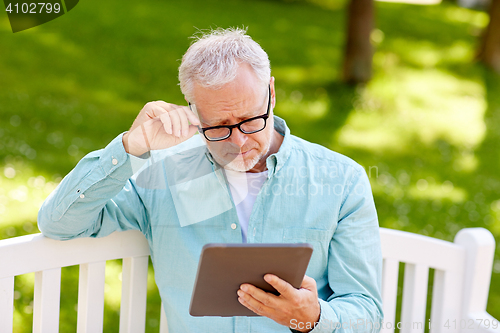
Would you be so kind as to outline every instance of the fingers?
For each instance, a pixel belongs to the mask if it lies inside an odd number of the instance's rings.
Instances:
[[[188,118],[191,123],[192,124],[197,126],[200,125],[200,122],[196,114],[188,108],[186,114]]]
[[[239,302],[250,310],[259,315],[264,315],[269,313],[271,309],[265,306],[264,305],[253,298],[247,295],[248,296],[243,296],[238,298]]]
[[[193,136],[189,133],[196,133],[190,127],[189,121],[194,125],[199,125],[200,123],[198,119],[190,109],[186,107],[167,103],[163,101],[149,102],[148,105],[149,111],[146,112],[149,118],[160,118],[164,126],[165,132],[180,138]]]
[[[174,109],[182,109],[182,110],[189,121],[192,124],[197,126],[201,124],[198,118],[194,112],[189,109],[191,108],[183,106],[179,106],[161,101],[155,101],[157,102],[152,102],[154,103],[162,108],[167,111],[170,111]]]
[[[187,116],[185,112],[179,111],[177,114],[180,121],[180,123],[181,133],[182,137],[186,137],[188,135],[189,129],[189,124]]]
[[[178,113],[177,110],[174,110],[167,113],[170,118],[172,126],[172,134],[178,137],[181,137],[181,130],[182,130],[180,118]]]
[[[264,280],[270,284],[272,286],[282,295],[286,298],[292,297],[293,296],[296,289],[287,282],[272,274],[267,274],[264,276]]]
[[[296,320],[303,323],[309,323],[313,325],[319,320],[320,308],[318,298],[316,293],[304,288],[296,289],[285,281],[272,274],[266,274],[265,280],[281,292],[281,296],[276,296],[252,285],[246,283],[241,285],[237,293],[239,302],[246,307],[257,314],[267,317],[282,325],[289,326],[292,319]],[[305,286],[309,287],[312,283],[311,278],[304,278]]]
[[[238,292],[238,301],[243,305],[259,315],[263,315],[264,313],[268,315],[274,312],[275,302],[277,301],[272,297],[277,297],[251,285],[243,284]]]
[[[198,127],[193,125],[190,125],[189,128],[188,133],[188,137],[192,137],[198,130]]]
[[[171,122],[169,114],[166,112],[160,115],[160,119],[163,125],[165,132],[169,134],[172,134],[172,122]]]
[[[157,102],[149,102],[145,105],[144,110],[146,111],[146,115],[151,119],[159,117],[163,114],[173,109],[172,107],[164,107],[160,105],[159,106]]]
[[[192,137],[198,130],[199,120],[188,107],[171,104],[161,101],[147,103],[136,118],[129,131],[123,138],[125,151],[134,155],[140,156],[145,152],[152,150],[169,148],[178,144]]]

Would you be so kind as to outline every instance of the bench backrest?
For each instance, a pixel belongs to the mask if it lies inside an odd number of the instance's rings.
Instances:
[[[405,263],[402,296],[401,316],[399,323],[400,333],[424,332],[424,325],[433,333],[448,332],[498,332],[500,328],[495,331],[491,322],[495,320],[486,311],[495,247],[495,241],[492,234],[484,228],[468,228],[460,230],[456,235],[453,243],[412,233],[382,228],[380,229],[383,259],[382,297],[385,317],[381,332],[385,333],[394,332],[398,285],[399,263]],[[426,320],[429,268],[434,269],[430,320]]]
[[[139,333],[145,331],[147,291],[147,274],[149,250],[147,242],[141,233],[134,231],[114,233],[104,238],[81,238],[68,241],[57,241],[46,238],[39,234],[24,236],[0,241],[0,319],[0,332],[13,332],[14,276],[35,272],[35,282],[33,316],[33,332],[57,332],[59,325],[61,267],[80,265],[77,328],[78,333],[102,332],[103,325],[105,261],[123,258],[122,275],[122,291],[119,332],[124,333]],[[423,328],[405,323],[425,323],[429,268],[435,269],[431,310],[432,332],[460,332],[460,325],[454,329],[452,320],[494,319],[485,312],[492,267],[495,242],[490,232],[482,228],[463,229],[456,235],[454,243],[401,231],[380,228],[384,262],[383,266],[382,293],[385,318],[382,333],[394,332],[397,298],[399,262],[405,263],[401,316],[401,332],[424,332]],[[162,308],[160,322],[160,333],[168,332],[165,315]],[[479,325],[476,331],[487,332],[496,331]],[[449,326],[445,327],[447,319]]]

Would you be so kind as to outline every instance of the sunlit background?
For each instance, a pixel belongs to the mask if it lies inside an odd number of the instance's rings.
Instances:
[[[199,29],[235,26],[248,28],[248,32],[269,54],[277,90],[276,114],[285,119],[294,134],[349,156],[364,166],[370,177],[381,226],[418,233],[450,241],[463,227],[485,227],[495,235],[497,246],[487,311],[500,319],[500,76],[475,61],[481,35],[490,20],[486,10],[462,8],[450,1],[426,6],[394,2],[375,2],[376,27],[370,37],[376,51],[373,58],[373,78],[365,85],[351,86],[341,82],[341,72],[344,50],[347,0],[263,1],[224,0],[144,1],[84,0],[68,14],[41,26],[13,34],[5,14],[0,14],[0,189],[0,239],[39,232],[36,223],[37,212],[44,199],[85,154],[104,147],[116,136],[129,128],[136,115],[146,102],[159,99],[178,104],[185,103],[178,86],[177,71],[182,56],[190,43],[189,37]],[[15,332],[31,332],[33,289],[33,273],[15,278]],[[113,261],[107,264],[106,279],[105,332],[117,332],[120,297],[121,262]],[[75,332],[78,268],[63,268],[60,332]],[[150,270],[147,332],[158,330],[160,300]]]

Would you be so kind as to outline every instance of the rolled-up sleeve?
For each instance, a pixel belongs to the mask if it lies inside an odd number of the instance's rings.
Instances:
[[[378,220],[370,184],[364,168],[359,167],[349,181],[340,210],[338,225],[330,243],[328,263],[328,274],[329,284],[334,293],[326,300],[319,300],[321,309],[320,320],[311,332],[315,333],[338,332],[378,332],[381,328],[383,317],[381,294],[382,264],[382,258]]]
[[[102,237],[118,230],[136,229],[143,230],[147,216],[143,205],[137,193],[134,182],[129,178],[134,174],[129,156],[124,149],[122,141],[122,133],[104,148],[86,155],[47,198],[44,202],[38,214],[38,227],[44,235],[50,238],[62,240],[80,237]]]

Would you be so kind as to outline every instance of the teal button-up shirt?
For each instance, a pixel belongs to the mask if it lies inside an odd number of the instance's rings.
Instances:
[[[63,240],[79,237],[103,237],[115,231],[138,229],[144,234],[149,243],[156,280],[165,308],[170,333],[205,332],[291,332],[288,328],[264,317],[191,317],[188,311],[201,249],[207,243],[238,243],[243,241],[236,210],[223,171],[213,159],[199,135],[169,149],[153,152],[140,164],[124,151],[121,134],[105,148],[86,155],[48,197],[39,211],[38,221],[40,230],[48,237]],[[275,128],[284,138],[279,151],[267,158],[268,177],[257,196],[248,224],[247,243],[284,243],[307,242],[315,247],[306,274],[316,280],[321,310],[320,321],[312,332],[378,332],[382,321],[381,286],[382,259],[377,216],[368,178],[364,169],[349,158],[318,145],[310,143],[292,135],[283,120],[275,116]],[[291,328],[299,328],[296,322],[290,322]]]

